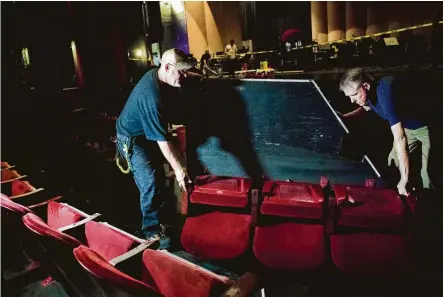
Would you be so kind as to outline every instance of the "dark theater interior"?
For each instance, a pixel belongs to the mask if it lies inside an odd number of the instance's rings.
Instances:
[[[422,1],[159,1],[55,1],[47,2],[1,1],[1,295],[35,297],[118,297],[141,296],[187,297],[443,297],[443,174],[441,168],[443,161],[443,3]]]

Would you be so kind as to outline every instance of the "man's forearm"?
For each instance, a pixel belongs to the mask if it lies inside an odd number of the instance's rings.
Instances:
[[[174,171],[176,172],[179,170],[183,170],[174,148],[170,141],[157,141],[158,144],[162,153],[171,166]]]
[[[356,109],[343,115],[344,118],[350,118],[355,117],[359,115],[360,115],[365,112],[365,109],[361,106]]]
[[[395,147],[398,157],[399,165],[399,169],[401,177],[402,180],[406,180],[407,181],[409,177],[409,158],[407,148],[407,140],[405,136],[404,136],[397,139],[395,139]]]

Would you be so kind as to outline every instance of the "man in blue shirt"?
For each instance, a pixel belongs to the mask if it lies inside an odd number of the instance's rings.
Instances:
[[[186,190],[187,173],[180,163],[176,153],[170,141],[170,136],[168,132],[168,124],[171,120],[173,106],[179,95],[178,88],[188,75],[188,70],[194,66],[192,62],[188,60],[184,52],[177,49],[170,49],[163,54],[160,68],[152,69],[146,73],[134,88],[116,122],[117,138],[117,146],[120,154],[126,159],[140,193],[140,200],[142,215],[142,233],[147,238],[156,238],[160,240],[160,248],[168,248],[170,241],[163,231],[163,225],[159,223],[158,212],[164,202],[164,182],[165,175],[163,167],[164,158],[168,161],[174,171],[177,180],[182,190]]]
[[[388,166],[394,161],[400,172],[400,180],[397,186],[399,193],[403,195],[407,195],[406,185],[409,181],[410,171],[409,153],[412,153],[421,143],[422,151],[422,162],[421,175],[424,188],[428,189],[433,188],[429,175],[428,169],[431,144],[428,127],[421,118],[417,109],[412,106],[405,87],[400,81],[392,76],[383,77],[377,81],[370,76],[361,68],[354,68],[347,71],[341,80],[339,88],[344,94],[350,98],[352,103],[359,104],[359,108],[342,116],[345,118],[353,117],[363,112],[372,110],[379,116],[388,122],[391,128],[394,140],[393,147],[388,158]]]

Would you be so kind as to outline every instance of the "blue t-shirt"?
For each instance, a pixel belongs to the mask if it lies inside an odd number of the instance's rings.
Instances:
[[[169,113],[170,103],[178,93],[174,88],[168,85],[159,82],[157,68],[147,72],[133,89],[124,107],[117,120],[116,125],[117,133],[129,137],[135,137],[145,135],[146,139],[153,141],[165,141],[169,140],[168,127],[170,120],[168,116]]]
[[[414,103],[416,103],[417,98],[413,98],[411,93],[408,94],[408,87],[405,82],[396,79],[392,76],[389,76],[382,78],[376,83],[375,94],[368,94],[368,104],[375,113],[385,120],[388,121],[391,127],[400,122],[401,122],[404,128],[415,130],[426,125],[421,118],[420,114],[417,108],[414,108]]]

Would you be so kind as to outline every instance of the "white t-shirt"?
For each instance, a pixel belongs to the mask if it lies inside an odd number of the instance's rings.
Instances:
[[[227,53],[228,57],[231,59],[235,59],[235,54],[236,56],[238,49],[237,51],[237,46],[235,44],[231,46],[231,44],[228,44],[225,49],[225,53]]]

